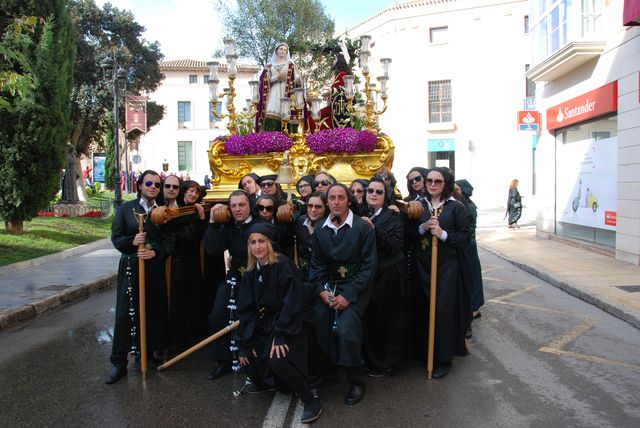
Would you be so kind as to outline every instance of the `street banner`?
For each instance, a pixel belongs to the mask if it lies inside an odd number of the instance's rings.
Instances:
[[[105,176],[106,172],[105,169],[106,153],[93,153],[93,167],[92,171],[93,175],[93,183],[98,182],[105,183]]]
[[[132,95],[126,97],[126,134],[136,129],[140,130],[141,132],[146,133],[147,129],[146,102],[146,96],[130,96]]]
[[[557,144],[557,169],[556,173],[557,203],[557,219],[562,222],[608,230],[616,230],[617,192],[617,137],[610,137],[601,139],[587,138],[573,142]]]

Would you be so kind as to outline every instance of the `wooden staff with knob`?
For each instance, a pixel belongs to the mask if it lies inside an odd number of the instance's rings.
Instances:
[[[434,234],[432,237],[430,283],[430,291],[428,335],[428,347],[427,362],[428,380],[432,379],[434,363],[435,332],[436,312],[436,300],[437,278],[438,250],[438,237]],[[436,219],[443,208],[435,208],[433,215]]]
[[[145,279],[145,260],[138,257],[139,281],[139,317],[140,339],[141,364],[142,378],[144,380],[146,379],[147,369],[147,361],[146,318],[146,302]],[[134,209],[134,214],[136,217],[138,224],[139,233],[144,233],[144,223],[148,213],[137,213]],[[140,243],[138,249],[140,250],[145,248],[145,243]]]

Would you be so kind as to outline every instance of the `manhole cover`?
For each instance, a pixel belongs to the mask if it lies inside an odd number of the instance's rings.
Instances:
[[[630,293],[640,292],[640,285],[632,285],[628,286],[617,286],[617,288]]]
[[[71,287],[72,286],[60,285],[50,285],[43,287],[39,288],[39,290],[48,291],[61,291]]]

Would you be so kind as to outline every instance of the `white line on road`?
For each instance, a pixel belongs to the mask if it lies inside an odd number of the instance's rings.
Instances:
[[[297,406],[294,414],[291,426],[291,428],[302,428],[308,426],[300,422],[301,418],[304,408],[304,406],[301,400],[297,400]]]
[[[292,397],[291,395],[278,392],[276,392],[269,408],[262,426],[264,428],[281,428],[283,427]]]

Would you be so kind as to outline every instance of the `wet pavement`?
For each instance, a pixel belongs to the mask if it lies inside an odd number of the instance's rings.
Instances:
[[[474,335],[470,343],[471,355],[455,360],[450,374],[442,380],[427,381],[425,369],[410,360],[402,370],[382,378],[369,380],[364,401],[350,408],[341,403],[347,388],[345,381],[320,391],[325,409],[316,426],[404,426],[640,426],[640,330],[546,283],[489,252],[481,250],[486,301],[481,318],[474,322]],[[144,383],[132,361],[128,377],[113,385],[105,385],[114,312],[115,290],[108,290],[41,316],[31,323],[0,333],[0,426],[230,426],[253,427],[298,426],[300,408],[297,400],[287,395],[270,393],[233,398],[232,392],[243,384],[243,375],[230,375],[217,381],[209,381],[206,376],[211,367],[202,351],[161,373],[152,372]]]

